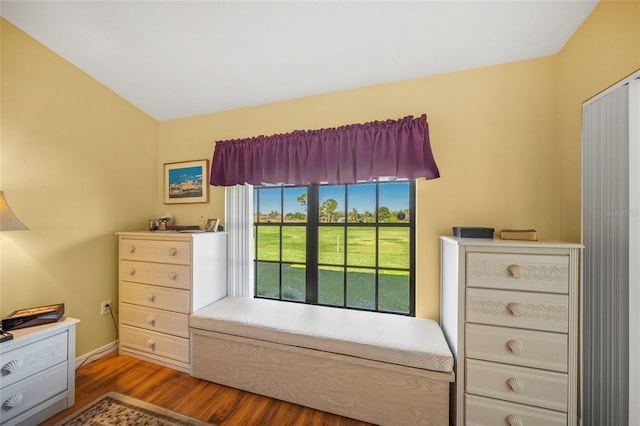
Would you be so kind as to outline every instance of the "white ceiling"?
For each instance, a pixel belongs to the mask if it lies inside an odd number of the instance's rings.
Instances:
[[[560,50],[597,4],[597,0],[496,1],[189,1],[55,1],[1,0],[0,11],[3,17],[156,119],[165,120],[296,98],[555,54]]]

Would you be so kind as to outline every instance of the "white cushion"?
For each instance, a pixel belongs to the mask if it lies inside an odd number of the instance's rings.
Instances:
[[[263,299],[228,297],[203,308],[190,316],[190,327],[276,343],[342,354],[372,360],[436,371],[451,372],[453,368],[453,358],[439,325],[433,320],[390,314],[360,311]]]

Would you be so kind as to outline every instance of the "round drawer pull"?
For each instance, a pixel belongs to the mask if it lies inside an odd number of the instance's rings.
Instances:
[[[511,314],[512,315],[516,317],[520,317],[522,314],[523,309],[523,305],[520,303],[516,302],[512,302],[506,305],[507,309]]]
[[[505,419],[510,426],[523,426],[523,424],[522,420],[519,416],[515,415],[508,415]]]
[[[523,382],[520,378],[515,377],[511,377],[506,381],[511,390],[516,393],[521,393],[524,387],[524,383]]]
[[[129,275],[131,276],[135,276],[136,272],[136,269],[135,268],[131,268],[129,271]]]
[[[169,255],[172,256],[176,256],[178,252],[177,248],[170,248],[169,251]]]
[[[178,275],[178,273],[174,271],[170,271],[172,272],[169,272],[169,275],[170,279],[175,281],[177,279]]]
[[[135,253],[136,249],[137,248],[133,245],[130,245],[128,249],[129,253]]]
[[[156,321],[156,320],[153,316],[149,316],[147,319],[147,323],[152,327],[155,327]]]
[[[512,339],[508,341],[507,340],[506,345],[510,352],[516,355],[520,355],[522,348],[522,344],[519,340],[515,339]]]
[[[8,374],[12,373],[19,369],[24,363],[23,359],[21,358],[17,358],[19,359],[14,359],[6,363],[2,368],[2,372],[4,372]]]
[[[151,351],[155,351],[156,349],[156,342],[154,340],[150,339],[147,342],[147,349],[148,347]]]
[[[155,303],[156,297],[156,295],[154,294],[149,294],[147,298],[148,302],[153,303]]]
[[[507,270],[511,275],[512,277],[516,279],[520,279],[522,275],[522,273],[524,269],[521,265],[514,264],[507,266]]]
[[[18,407],[21,403],[23,399],[23,394],[21,393],[17,393],[12,395],[7,399],[3,402],[2,406],[7,408],[11,408]]]

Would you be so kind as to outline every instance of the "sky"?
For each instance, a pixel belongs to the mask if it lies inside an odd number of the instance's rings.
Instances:
[[[188,167],[170,170],[169,171],[169,183],[171,184],[183,182],[188,180],[202,182],[202,166],[195,166],[193,167]]]
[[[392,211],[404,210],[409,208],[409,182],[395,182],[380,185],[380,205],[388,207]],[[375,212],[375,184],[359,184],[349,186],[348,210],[355,208],[360,212],[368,211]],[[284,213],[306,212],[306,208],[298,203],[297,197],[305,192],[307,188],[284,188]],[[260,209],[262,213],[268,213],[272,211],[280,211],[280,188],[273,188],[261,192]],[[337,211],[345,211],[345,192],[343,186],[320,186],[320,202],[332,198],[338,202]]]

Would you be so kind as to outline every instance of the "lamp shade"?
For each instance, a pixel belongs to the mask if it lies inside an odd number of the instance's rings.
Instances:
[[[23,230],[29,229],[17,218],[8,205],[6,201],[4,196],[3,191],[0,191],[0,231]]]

